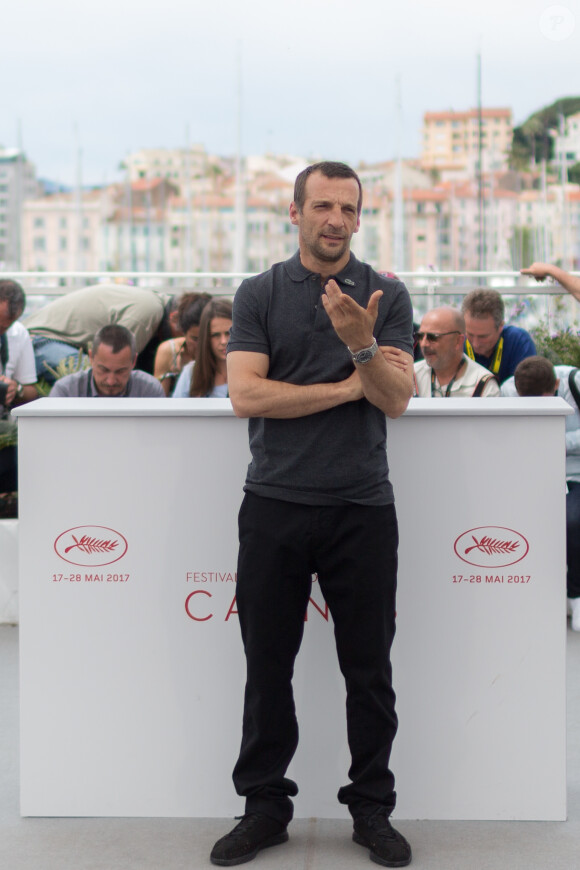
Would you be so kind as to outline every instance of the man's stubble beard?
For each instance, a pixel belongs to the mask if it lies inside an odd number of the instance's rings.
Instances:
[[[350,244],[350,239],[343,239],[343,244],[339,248],[328,250],[322,245],[318,238],[310,247],[311,253],[315,255],[320,261],[332,263],[336,262],[342,258],[349,250]]]

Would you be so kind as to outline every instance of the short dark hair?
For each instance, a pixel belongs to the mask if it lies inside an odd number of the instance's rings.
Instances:
[[[553,364],[546,357],[534,356],[522,360],[515,369],[514,380],[517,392],[521,396],[531,397],[554,393],[556,388],[556,375]]]
[[[362,208],[362,186],[359,177],[355,171],[345,163],[330,161],[323,161],[311,165],[299,173],[295,181],[294,192],[294,203],[299,212],[302,212],[304,206],[306,194],[306,184],[310,175],[318,171],[327,178],[351,178],[356,181],[359,189],[359,194],[357,206],[358,215],[360,215]]]
[[[133,360],[137,353],[135,337],[131,331],[122,325],[116,324],[107,324],[99,329],[94,337],[92,347],[93,357],[102,343],[111,348],[113,353],[117,354],[126,347],[130,347]]]
[[[178,324],[184,335],[192,327],[200,324],[202,312],[205,307],[212,299],[211,293],[203,292],[189,292],[182,295],[177,309],[178,315]]]
[[[8,311],[11,318],[16,319],[21,315],[24,310],[26,302],[25,294],[20,284],[10,279],[4,279],[0,281],[0,302],[4,301],[8,301]]]
[[[477,288],[466,295],[463,300],[461,309],[464,314],[468,314],[475,318],[485,318],[489,316],[493,318],[496,328],[499,328],[505,320],[505,307],[502,297],[498,291],[489,289]]]

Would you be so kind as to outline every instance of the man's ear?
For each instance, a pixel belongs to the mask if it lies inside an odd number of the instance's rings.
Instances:
[[[555,390],[556,394],[559,388],[560,382],[560,380],[561,379],[557,378],[555,384]]]
[[[294,202],[292,202],[289,208],[289,212],[290,220],[293,225],[298,225],[300,212]]]
[[[131,368],[134,369],[136,365],[138,356],[136,353],[135,356],[132,362],[132,364]]]
[[[89,347],[88,352],[88,356],[91,363],[92,366],[93,364],[93,354],[92,347]]]

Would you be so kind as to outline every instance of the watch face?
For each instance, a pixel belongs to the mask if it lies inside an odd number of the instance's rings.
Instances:
[[[353,361],[357,364],[364,364],[369,362],[374,356],[378,349],[378,346],[375,340],[369,348],[365,348],[353,354]]]

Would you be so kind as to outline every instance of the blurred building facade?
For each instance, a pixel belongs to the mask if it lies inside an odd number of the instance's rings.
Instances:
[[[260,272],[291,255],[297,248],[297,232],[287,219],[296,174],[313,160],[289,155],[262,155],[245,158],[236,178],[236,160],[214,157],[198,145],[185,149],[143,149],[124,159],[125,181],[97,190],[56,194],[26,199],[21,203],[20,262],[24,270],[58,271]],[[542,185],[539,171],[519,172],[507,169],[507,155],[513,131],[510,109],[483,109],[482,173],[473,171],[478,159],[478,112],[474,111],[425,113],[422,158],[360,165],[358,170],[364,190],[362,228],[352,239],[355,254],[381,271],[470,271],[479,269],[483,245],[487,270],[515,271],[535,259],[564,263],[571,269],[580,263],[580,185],[561,184],[555,175]],[[242,260],[235,255],[242,243]],[[0,177],[0,230],[2,202]]]
[[[21,260],[21,217],[23,203],[29,198],[36,196],[40,192],[34,165],[28,161],[24,153],[18,148],[5,148],[0,146],[0,269],[9,270],[18,270]]]

